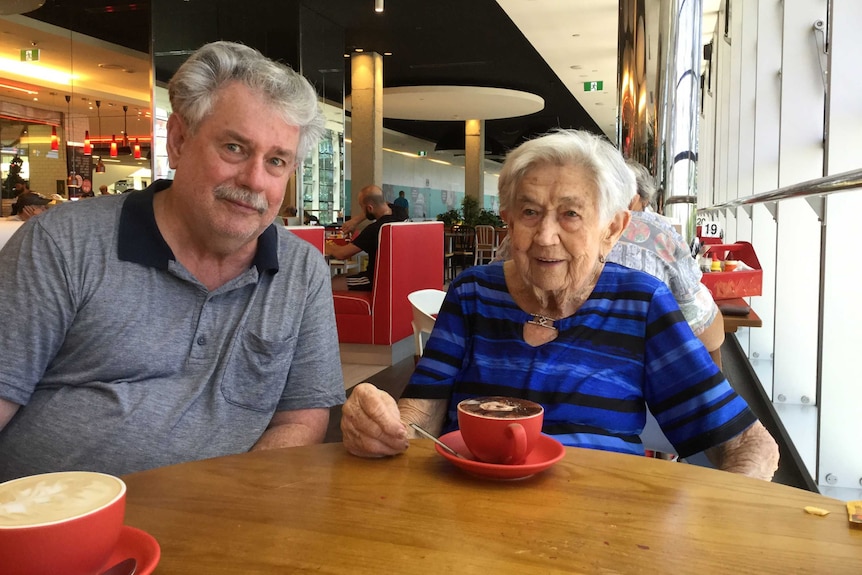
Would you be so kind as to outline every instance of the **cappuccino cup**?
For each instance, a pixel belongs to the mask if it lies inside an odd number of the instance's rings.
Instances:
[[[540,404],[524,399],[510,397],[491,396],[462,400],[457,407],[457,414],[460,431],[465,444],[472,454],[480,461],[488,463],[515,465],[522,464],[534,447],[541,433],[544,411]]]
[[[116,545],[123,525],[125,506],[126,486],[122,480],[114,476],[93,472],[69,471],[30,476],[0,483],[0,571],[5,575],[59,574],[68,575],[92,575],[101,571]]]

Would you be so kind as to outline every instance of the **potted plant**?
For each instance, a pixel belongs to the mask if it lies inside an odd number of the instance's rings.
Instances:
[[[451,209],[446,212],[437,215],[437,220],[444,222],[444,227],[449,228],[459,224],[461,222],[462,218],[460,211],[455,209]]]
[[[490,210],[482,209],[479,213],[477,218],[476,225],[491,225],[496,228],[503,227],[504,223],[501,217],[496,213]]]
[[[462,201],[463,224],[470,227],[475,227],[477,224],[480,212],[478,201],[476,198],[469,196],[465,196]]]

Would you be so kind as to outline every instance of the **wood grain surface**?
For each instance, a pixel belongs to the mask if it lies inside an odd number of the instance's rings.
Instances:
[[[274,573],[403,574],[659,573],[862,574],[862,531],[849,526],[843,502],[801,490],[682,463],[568,447],[563,461],[539,475],[516,481],[498,481],[476,478],[455,467],[436,453],[430,440],[414,440],[405,455],[373,461],[348,455],[340,443],[245,454],[184,464],[128,475],[126,523],[150,532],[159,542],[163,553],[155,574],[270,574]],[[805,513],[804,506],[816,506],[832,512],[823,518]]]

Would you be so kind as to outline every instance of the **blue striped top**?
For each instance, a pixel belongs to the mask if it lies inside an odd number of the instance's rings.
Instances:
[[[426,348],[402,397],[450,400],[443,432],[457,429],[456,403],[468,397],[495,395],[524,397],[545,406],[544,432],[554,436],[565,445],[637,454],[644,452],[639,436],[645,424],[646,403],[680,456],[685,457],[733,438],[757,420],[742,398],[736,394],[685,321],[671,293],[662,282],[646,273],[607,263],[590,297],[574,315],[554,322],[559,331],[557,339],[534,348],[523,340],[523,324],[533,317],[519,308],[506,288],[502,262],[467,269],[452,282]]]

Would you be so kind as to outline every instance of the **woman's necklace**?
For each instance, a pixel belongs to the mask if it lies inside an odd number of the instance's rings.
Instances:
[[[555,319],[539,314],[533,314],[531,319],[526,323],[549,329],[557,333],[558,328],[554,326]]]

